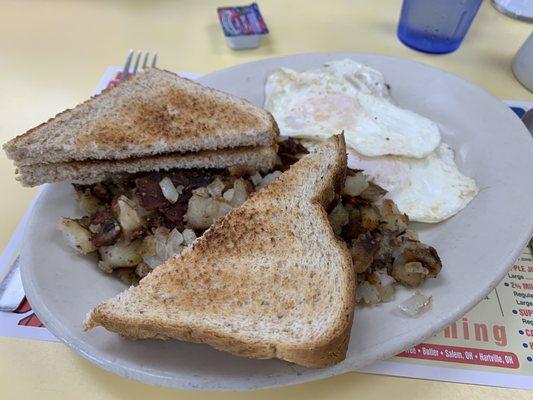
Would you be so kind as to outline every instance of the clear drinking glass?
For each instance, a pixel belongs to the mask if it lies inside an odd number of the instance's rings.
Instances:
[[[462,42],[483,0],[404,0],[397,32],[398,38],[409,47],[428,53],[448,53],[456,50]]]

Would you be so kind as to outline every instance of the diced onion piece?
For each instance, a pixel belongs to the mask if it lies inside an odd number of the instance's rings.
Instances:
[[[191,229],[185,229],[182,233],[182,235],[184,239],[185,244],[188,245],[192,244],[196,239],[196,235],[194,231]]]
[[[387,286],[392,285],[396,282],[394,278],[387,273],[386,269],[376,269],[375,272],[378,276],[381,284],[383,286]]]
[[[366,179],[362,172],[358,172],[358,173],[352,176],[347,176],[345,182],[344,193],[350,196],[357,196],[361,194],[365,190],[368,188],[369,184]]]
[[[378,291],[376,285],[373,285],[366,281],[365,281],[357,286],[356,291],[356,302],[363,302],[367,304],[375,304],[379,303],[379,298]]]
[[[241,179],[237,179],[234,183],[233,191],[234,191],[232,198],[230,202],[233,207],[237,207],[243,204],[246,200],[248,196],[248,191],[247,193],[246,187],[243,180]]]
[[[169,253],[169,258],[172,258],[178,255],[183,251],[185,247],[183,246],[178,246],[173,248],[167,247],[168,255]]]
[[[157,267],[157,266],[162,264],[164,261],[156,257],[148,255],[143,255],[142,258],[145,264],[146,263],[149,267],[153,268]]]
[[[97,249],[91,241],[91,233],[86,229],[81,226],[77,221],[67,218],[62,218],[58,224],[58,228],[62,233],[65,240],[70,246],[82,254],[86,254],[92,252]]]
[[[174,228],[170,233],[168,238],[167,241],[167,245],[169,245],[172,247],[176,247],[176,248],[183,243],[183,237],[181,233],[176,229]]]
[[[165,261],[171,257],[169,253],[165,242],[158,241],[156,244],[156,256],[163,261]]]
[[[417,290],[413,295],[398,305],[401,311],[410,316],[413,317],[428,309],[431,302],[432,296],[427,296]]]
[[[381,302],[385,302],[390,301],[394,297],[395,289],[394,290],[395,279],[388,274],[386,268],[382,269],[376,269],[374,274],[378,276],[380,283],[378,286],[378,291]]]
[[[224,216],[228,213],[233,209],[232,205],[230,205],[224,202],[216,200],[213,200],[209,205],[207,210],[211,218],[212,223],[211,221],[210,225],[219,218]]]
[[[166,242],[166,240],[170,232],[169,229],[163,226],[159,226],[154,232],[154,234],[156,241],[161,241]]]
[[[230,212],[233,208],[232,206],[224,202],[218,202],[219,206],[219,211],[217,219],[218,218],[224,216]]]
[[[266,175],[259,184],[258,186],[257,184],[257,189],[259,189],[263,188],[277,179],[282,173],[281,171],[275,171],[271,173]]]
[[[369,182],[369,184],[368,188],[363,191],[360,195],[361,198],[368,200],[372,202],[375,202],[382,198],[382,197],[388,192],[379,186],[371,182]]]
[[[180,193],[174,185],[169,177],[164,177],[159,183],[159,185],[164,196],[170,203],[174,204],[177,200],[179,196]]]
[[[180,253],[183,249],[184,241],[184,237],[176,228],[169,232],[165,229],[158,229],[153,236],[151,235],[144,238],[141,251],[142,258],[145,264],[152,268],[164,263],[167,259],[171,258]]]
[[[384,286],[380,285],[378,287],[378,291],[381,302],[387,302],[393,299],[395,291],[394,286],[392,285],[388,285]]]
[[[172,257],[178,254],[182,251],[183,236],[182,235],[177,229],[173,229],[169,235],[166,245],[167,249],[167,254]]]
[[[225,188],[225,184],[217,177],[217,178],[207,186],[207,192],[213,197],[218,197],[222,196],[222,192]]]
[[[340,235],[343,226],[349,222],[349,216],[348,212],[344,207],[340,201],[335,208],[328,214],[329,221],[334,231],[338,235]]]
[[[234,196],[234,192],[235,192],[233,188],[229,188],[231,189],[226,190],[223,195],[224,200],[228,201],[226,202],[231,202]]]
[[[251,180],[254,186],[258,186],[261,182],[263,178],[261,176],[257,171],[255,174],[250,177]]]

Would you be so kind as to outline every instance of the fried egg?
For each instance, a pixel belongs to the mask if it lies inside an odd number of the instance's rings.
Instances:
[[[268,76],[265,87],[266,97],[265,108],[271,112],[276,119],[282,135],[315,140],[325,139],[343,130],[348,147],[365,156],[374,156],[395,155],[416,158],[426,157],[436,149],[440,142],[440,132],[436,123],[412,111],[404,109],[394,104],[390,96],[388,87],[382,74],[378,71],[349,59],[327,63],[323,68],[302,72],[298,72],[285,68],[276,69]]]
[[[442,221],[454,215],[466,206],[476,195],[478,191],[475,180],[462,174],[459,170],[454,160],[454,152],[447,144],[443,143],[438,146],[436,150],[423,159],[419,159],[395,156],[369,157],[364,156],[354,151],[350,151],[348,161],[349,167],[364,170],[364,174],[373,182],[388,191],[386,197],[393,200],[400,211],[408,215],[411,220],[420,222],[433,223]]]

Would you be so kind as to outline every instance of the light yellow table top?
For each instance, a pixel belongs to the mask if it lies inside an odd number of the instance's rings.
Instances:
[[[485,1],[462,47],[456,53],[440,56],[418,53],[404,46],[396,39],[395,32],[401,0],[332,0],[328,1],[308,0],[264,0],[259,2],[271,33],[259,49],[234,52],[227,47],[216,18],[216,6],[233,2],[204,0],[158,1],[124,0],[112,1],[2,1],[0,8],[0,143],[91,96],[97,82],[108,65],[121,65],[128,48],[148,49],[159,52],[160,66],[167,69],[207,72],[240,63],[273,56],[315,51],[341,51],[377,53],[412,58],[452,72],[478,84],[502,99],[517,99],[533,101],[533,96],[513,78],[510,68],[512,56],[532,30],[532,25],[510,19],[497,12]],[[61,344],[0,338],[0,393],[7,398],[129,399],[154,398],[212,399],[265,398],[399,399],[478,398],[522,399],[531,398],[531,393],[503,389],[353,373],[303,385],[243,394],[206,394],[151,387],[115,376],[89,363]],[[0,156],[0,219],[0,248],[4,248],[36,190],[21,188],[13,179],[13,168],[2,152]]]

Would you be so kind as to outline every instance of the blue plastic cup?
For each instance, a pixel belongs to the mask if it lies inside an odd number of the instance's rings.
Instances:
[[[429,53],[447,53],[455,51],[461,44],[483,0],[404,0],[397,32],[398,38],[406,45],[417,50]]]

